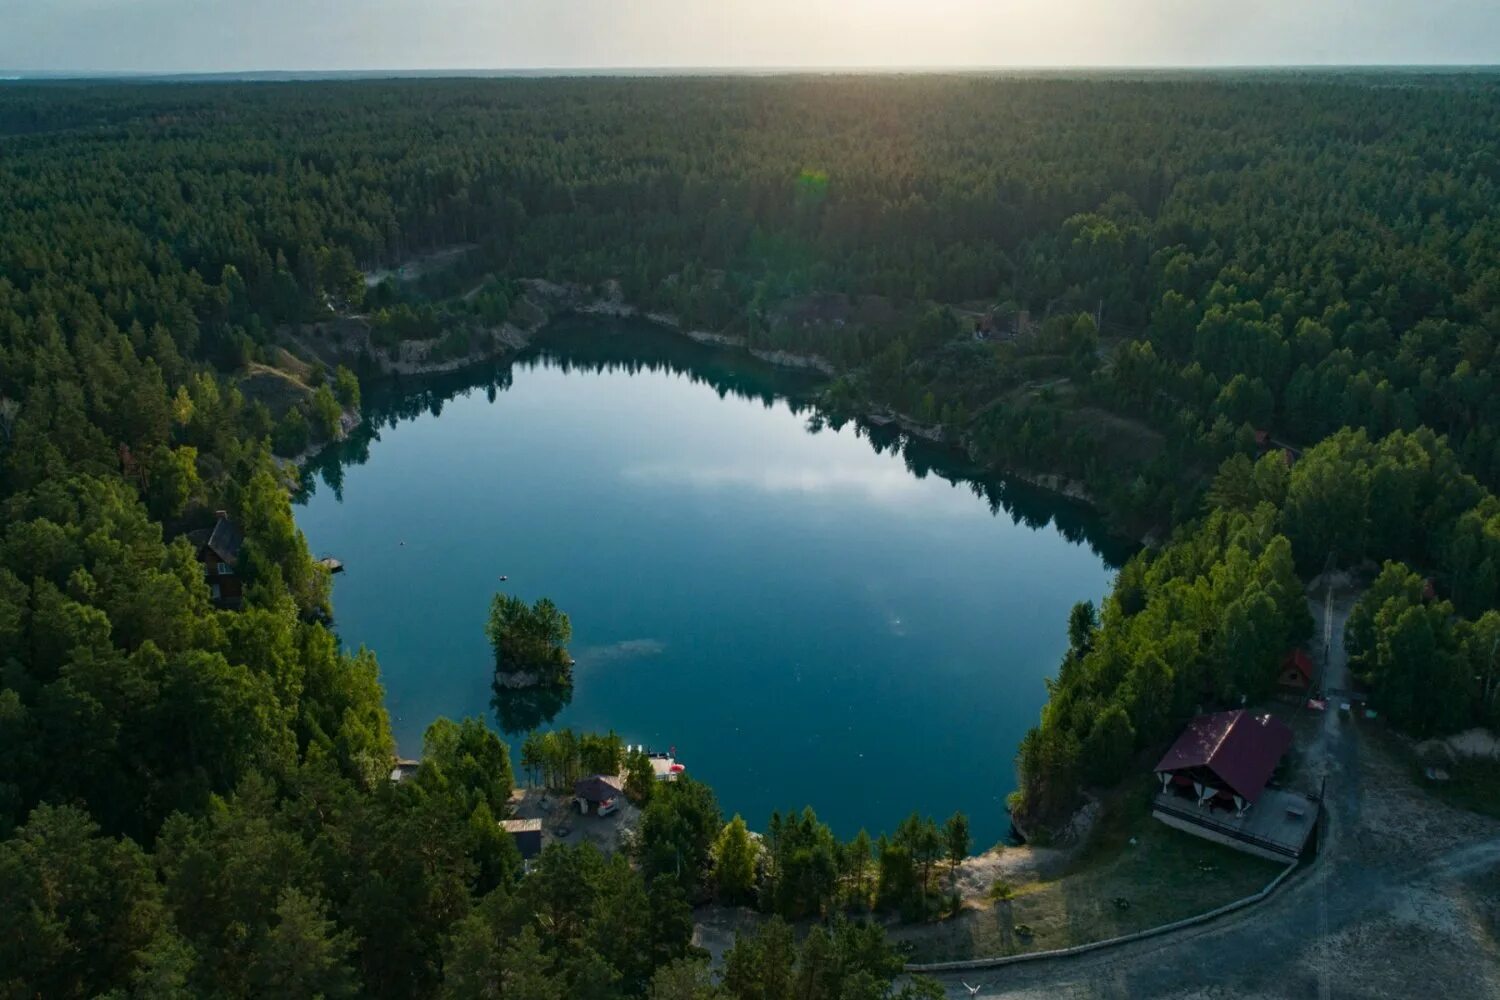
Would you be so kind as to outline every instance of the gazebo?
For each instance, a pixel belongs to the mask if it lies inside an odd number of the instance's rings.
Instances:
[[[595,774],[575,782],[575,800],[581,814],[587,814],[592,809],[603,815],[610,811],[614,802],[624,795],[623,787],[616,777]]]

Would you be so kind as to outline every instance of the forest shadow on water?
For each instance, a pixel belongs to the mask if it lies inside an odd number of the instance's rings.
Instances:
[[[550,723],[572,700],[573,684],[545,684],[514,689],[495,682],[492,686],[491,708],[502,732],[512,736],[526,733]]]
[[[492,403],[513,385],[516,371],[554,364],[563,371],[610,372],[667,372],[711,387],[720,396],[756,401],[769,408],[780,401],[804,418],[809,434],[851,426],[876,454],[900,455],[908,472],[918,480],[932,476],[969,490],[997,516],[1006,515],[1014,524],[1036,530],[1052,527],[1070,542],[1087,545],[1110,569],[1119,569],[1140,545],[1111,531],[1089,506],[1022,480],[987,471],[968,458],[961,449],[908,434],[893,423],[877,423],[856,414],[841,413],[823,405],[820,395],[828,380],[819,373],[773,365],[737,349],[698,343],[649,321],[569,315],[550,324],[530,349],[511,359],[469,367],[453,373],[381,379],[365,390],[362,422],[345,441],[327,447],[303,466],[298,501],[304,503],[325,487],[341,501],[345,468],[365,464],[382,431],[427,415],[441,417],[445,403],[480,392]]]

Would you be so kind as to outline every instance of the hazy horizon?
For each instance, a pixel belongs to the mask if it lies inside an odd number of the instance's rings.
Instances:
[[[138,75],[384,73],[758,72],[1088,70],[1416,67],[1476,67],[1494,64],[1500,51],[1500,3],[1490,0],[910,0],[619,0],[427,0],[303,0],[262,0],[254,5],[201,0],[0,0],[0,72],[28,75]]]
[[[597,77],[864,75],[994,75],[998,76],[1203,74],[1266,73],[1330,73],[1389,72],[1483,73],[1500,72],[1500,61],[1488,63],[1395,63],[1373,64],[1339,63],[1178,65],[1123,64],[1019,66],[859,66],[855,65],[749,66],[634,66],[524,67],[434,67],[394,69],[374,67],[356,69],[280,68],[248,68],[213,70],[32,70],[0,66],[0,82],[28,81],[235,80],[403,79]]]

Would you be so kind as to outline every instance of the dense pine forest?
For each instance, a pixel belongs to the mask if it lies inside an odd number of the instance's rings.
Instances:
[[[0,761],[0,992],[7,996],[884,997],[900,964],[879,932],[843,918],[875,906],[923,916],[941,835],[918,817],[883,844],[873,876],[810,815],[775,818],[770,856],[747,882],[743,823],[726,825],[710,789],[687,780],[651,796],[634,861],[554,847],[528,876],[497,824],[513,780],[505,745],[478,723],[435,722],[414,781],[388,781],[394,751],[373,651],[343,651],[328,626],[329,582],[293,523],[282,457],[333,438],[374,370],[298,357],[287,336],[338,316],[363,316],[378,343],[466,337],[526,309],[523,279],[616,289],[624,301],[768,351],[818,356],[834,373],[822,401],[828,414],[893,414],[998,469],[1076,479],[1117,527],[1162,541],[1129,561],[1102,608],[1078,607],[1048,707],[1019,750],[1016,809],[1040,830],[1067,817],[1086,785],[1109,785],[1197,708],[1266,695],[1283,652],[1311,635],[1303,583],[1328,568],[1362,569],[1376,580],[1349,625],[1356,666],[1390,723],[1417,736],[1500,722],[1500,216],[1500,76],[1376,74],[1107,78],[885,77],[485,80],[231,84],[0,84]],[[692,905],[716,896],[827,925],[799,941],[779,922],[735,946],[716,985],[690,944]],[[217,609],[187,534],[225,510],[243,530],[243,607]],[[410,282],[367,283],[364,275],[451,250],[451,264]],[[300,402],[279,406],[252,387],[293,366],[308,388]]]

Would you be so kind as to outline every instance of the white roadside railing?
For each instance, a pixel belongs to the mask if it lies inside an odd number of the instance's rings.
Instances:
[[[1125,935],[1064,948],[979,959],[924,963],[909,963],[904,966],[906,972],[919,974],[984,969],[1028,962],[1070,957],[1118,946],[1206,923],[1235,911],[1260,903],[1273,894],[1299,865],[1294,861],[1258,892],[1223,905],[1207,912]]]

